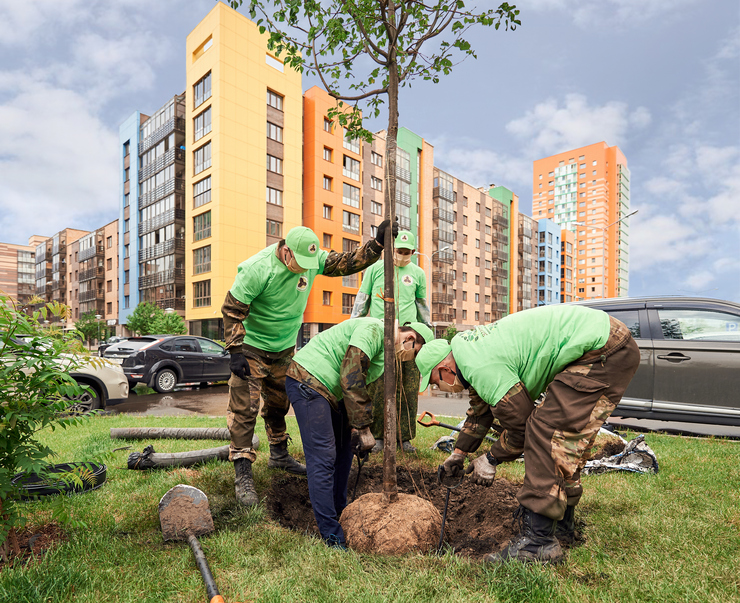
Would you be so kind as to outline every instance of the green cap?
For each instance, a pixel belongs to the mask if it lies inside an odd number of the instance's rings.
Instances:
[[[415,237],[410,231],[406,230],[401,230],[398,234],[395,240],[395,248],[400,249],[408,249],[415,250]]]
[[[415,361],[420,372],[420,392],[425,391],[428,386],[432,370],[441,362],[445,359],[448,354],[452,351],[449,343],[444,339],[436,339],[423,346],[417,355]]]
[[[423,323],[419,322],[409,322],[402,326],[410,328],[423,337],[425,341],[425,344],[429,343],[435,339],[434,333],[428,326]]]
[[[299,226],[291,229],[288,233],[285,240],[288,248],[292,251],[299,266],[304,269],[317,269],[319,265],[318,255],[319,249],[319,240],[315,233],[307,227]]]

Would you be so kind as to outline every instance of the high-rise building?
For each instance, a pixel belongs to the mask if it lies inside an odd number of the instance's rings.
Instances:
[[[538,263],[537,302],[538,306],[560,303],[561,249],[560,241],[561,237],[561,227],[545,217],[537,221]]]
[[[537,244],[537,221],[523,214],[519,214],[518,248],[517,285],[518,290],[516,311],[525,310],[537,306],[537,284],[532,281],[536,279],[538,249]]]
[[[609,147],[604,141],[535,161],[533,175],[533,215],[534,219],[548,218],[574,234],[576,281],[574,299],[585,299],[626,296],[628,292],[628,273],[629,229],[627,217],[629,213],[629,172],[626,159],[618,147]]]
[[[35,250],[37,245],[47,240],[48,237],[34,235],[29,238],[28,245],[21,245],[9,243],[0,243],[0,291],[22,306],[27,304],[36,293],[36,281]]]
[[[560,264],[561,268],[561,301],[565,303],[573,301],[575,288],[574,249],[575,234],[567,229],[561,229],[561,260]]]

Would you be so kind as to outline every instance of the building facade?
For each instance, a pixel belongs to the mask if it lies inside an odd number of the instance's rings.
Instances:
[[[538,262],[537,279],[537,306],[561,303],[560,294],[561,290],[560,281],[561,272],[560,268],[561,262],[561,227],[551,220],[544,218],[537,221]]]
[[[574,256],[574,248],[575,234],[569,230],[563,229],[561,233],[561,301],[567,303],[574,300],[575,283]]]
[[[48,238],[34,235],[29,238],[28,245],[23,245],[7,243],[0,243],[0,291],[20,305],[25,306],[36,293],[36,277],[35,254],[36,246]]]
[[[517,286],[518,290],[516,311],[525,310],[537,306],[537,287],[535,282],[538,250],[537,243],[537,222],[530,217],[519,213],[518,218],[519,226],[518,241]]]

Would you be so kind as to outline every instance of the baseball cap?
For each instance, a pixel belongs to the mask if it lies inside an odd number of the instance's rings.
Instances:
[[[451,346],[445,339],[436,339],[423,346],[417,355],[415,361],[420,372],[420,392],[425,391],[428,386],[432,370],[452,351]]]
[[[289,231],[285,239],[287,247],[292,251],[299,266],[304,269],[317,269],[319,265],[318,255],[319,247],[319,240],[315,233],[307,227],[300,226],[294,228]]]
[[[408,249],[415,250],[415,239],[414,234],[407,230],[401,230],[396,237],[394,247],[397,249]]]
[[[425,344],[429,343],[435,339],[433,331],[427,326],[423,323],[419,322],[409,322],[402,326],[410,328],[420,335],[424,338]]]

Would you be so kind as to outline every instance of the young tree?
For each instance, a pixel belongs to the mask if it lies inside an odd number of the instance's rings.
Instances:
[[[80,332],[88,343],[88,348],[92,339],[98,338],[102,328],[100,322],[95,318],[96,312],[92,310],[81,315],[79,319],[75,324],[75,329]]]
[[[466,0],[246,0],[250,15],[263,31],[269,31],[268,47],[295,69],[318,76],[326,89],[339,102],[329,115],[347,128],[349,137],[372,141],[372,134],[362,127],[361,107],[357,103],[365,103],[375,117],[379,116],[382,104],[387,100],[388,108],[385,172],[385,218],[395,220],[396,161],[399,89],[420,78],[438,83],[441,75],[449,74],[453,67],[453,58],[475,57],[475,53],[465,36],[470,27],[477,25],[514,30],[520,23],[516,7],[505,2],[497,8],[481,9],[466,6]],[[395,464],[396,405],[395,400],[394,324],[393,239],[390,228],[386,232],[384,261],[385,275],[385,386],[384,491],[388,500],[397,499]],[[244,0],[230,0],[233,9],[241,6]],[[348,108],[343,102],[356,103]],[[364,76],[358,72],[367,66]]]
[[[127,322],[128,329],[139,335],[147,335],[156,332],[153,328],[156,323],[158,316],[163,312],[158,307],[148,302],[141,302],[128,317]]]
[[[176,313],[171,313],[169,314],[159,310],[159,314],[154,318],[151,327],[151,333],[164,334],[185,334],[187,331],[184,320]]]

